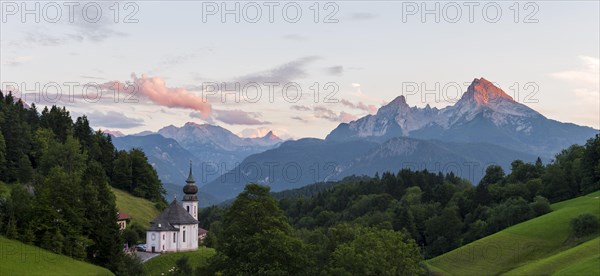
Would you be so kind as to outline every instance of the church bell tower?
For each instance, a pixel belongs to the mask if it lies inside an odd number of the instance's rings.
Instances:
[[[192,162],[190,161],[189,175],[186,181],[186,185],[183,188],[184,196],[182,202],[183,207],[194,219],[198,220],[198,199],[196,195],[198,191],[198,188],[195,183],[192,172]]]

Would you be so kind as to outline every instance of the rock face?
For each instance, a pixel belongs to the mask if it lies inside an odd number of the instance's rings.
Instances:
[[[502,146],[519,151],[527,152],[544,157],[550,158],[559,151],[575,143],[583,143],[587,139],[593,136],[598,131],[591,128],[564,123],[549,119],[532,109],[516,101],[502,90],[486,79],[480,78],[473,81],[461,98],[456,104],[440,109],[427,107],[423,108],[411,107],[407,104],[403,96],[398,97],[388,104],[380,108],[375,115],[369,115],[352,122],[341,124],[328,135],[326,139],[333,141],[342,141],[360,139],[367,139],[377,141],[384,141],[393,137],[408,137],[458,142],[483,142]]]

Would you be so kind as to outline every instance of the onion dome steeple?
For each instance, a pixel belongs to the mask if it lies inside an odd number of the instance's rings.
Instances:
[[[190,160],[189,174],[187,179],[186,182],[186,183],[190,184],[188,183],[195,183],[195,181],[193,177],[192,168],[192,161]]]
[[[192,163],[190,159],[190,164],[189,173],[188,177],[186,181],[187,184],[183,187],[184,196],[183,200],[186,201],[197,201],[197,198],[196,193],[198,192],[198,188],[195,184],[195,182],[192,171]]]

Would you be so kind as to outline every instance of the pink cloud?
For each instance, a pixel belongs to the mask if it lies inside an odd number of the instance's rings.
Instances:
[[[183,88],[171,87],[167,87],[165,81],[159,77],[147,77],[144,73],[140,79],[134,74],[132,74],[133,83],[127,84],[116,81],[107,82],[101,85],[102,88],[114,90],[118,89],[118,91],[125,93],[134,91],[139,95],[144,96],[152,102],[159,105],[169,107],[189,109],[195,110],[201,114],[203,119],[206,119],[210,117],[212,112],[212,108],[210,104],[202,99],[202,97],[196,95]]]

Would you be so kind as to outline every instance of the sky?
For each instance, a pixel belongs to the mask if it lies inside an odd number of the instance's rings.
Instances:
[[[0,82],[3,91],[12,90],[28,104],[66,106],[74,116],[87,115],[95,129],[108,129],[130,134],[147,130],[154,131],[168,125],[180,126],[188,122],[216,124],[247,137],[264,135],[270,130],[285,138],[324,137],[341,122],[347,122],[375,112],[382,105],[404,94],[409,105],[442,107],[453,104],[474,78],[483,77],[495,83],[516,100],[555,120],[600,128],[599,58],[600,54],[600,7],[598,1],[485,2],[307,1],[284,2],[114,1],[80,2],[2,1],[0,28]]]

